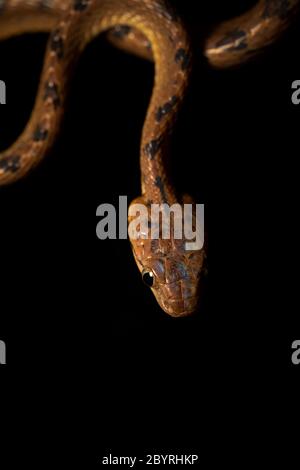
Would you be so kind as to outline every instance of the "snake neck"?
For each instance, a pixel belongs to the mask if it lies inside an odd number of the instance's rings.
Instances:
[[[173,131],[176,115],[185,95],[190,69],[190,45],[183,25],[173,10],[169,8],[163,0],[72,0],[65,13],[60,17],[50,37],[39,89],[34,109],[30,120],[24,132],[12,147],[0,155],[0,184],[6,184],[16,180],[25,175],[42,158],[53,142],[59,128],[69,80],[73,68],[86,45],[99,34],[119,25],[127,25],[141,31],[147,38],[152,47],[155,64],[155,76],[154,87],[143,130],[141,146],[141,165],[142,191],[148,201],[173,203],[176,198],[166,166],[166,150]]]
[[[147,203],[167,203],[171,205],[177,201],[177,196],[173,187],[168,169],[168,157],[170,144],[178,111],[184,99],[188,85],[191,66],[191,49],[188,37],[181,20],[171,7],[163,0],[81,0],[86,6],[85,19],[81,18],[72,26],[74,33],[69,34],[70,37],[75,36],[84,38],[79,48],[83,48],[97,35],[118,25],[129,27],[140,31],[146,38],[152,50],[155,67],[155,75],[154,86],[142,133],[140,155],[141,180],[142,194]],[[78,34],[78,27],[81,27],[82,35]]]

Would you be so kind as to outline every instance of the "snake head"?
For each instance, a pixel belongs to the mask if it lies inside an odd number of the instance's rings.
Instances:
[[[200,280],[204,257],[203,250],[196,253],[188,253],[183,256],[177,256],[173,254],[165,255],[159,254],[154,259],[153,257],[145,259],[145,264],[141,272],[144,283],[150,287],[157,301],[163,310],[172,317],[181,317],[190,315],[197,310],[200,297]]]
[[[130,225],[134,219],[129,208],[129,236],[133,251],[134,257],[144,282],[152,291],[160,307],[168,314],[173,317],[182,317],[190,315],[196,311],[199,303],[201,284],[201,278],[204,271],[204,267],[205,253],[203,248],[198,250],[186,250],[186,238],[177,239],[172,236],[168,239],[162,238],[161,233],[155,240],[149,236],[145,237],[146,227],[149,226],[150,209],[148,208],[143,214],[140,219],[140,236],[134,238],[130,229]],[[131,203],[142,205],[144,201],[140,198]],[[147,221],[141,219],[148,216]]]

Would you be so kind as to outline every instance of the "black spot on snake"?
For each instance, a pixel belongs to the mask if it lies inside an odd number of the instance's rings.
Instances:
[[[87,9],[89,4],[90,0],[74,0],[74,10],[77,11],[81,12]]]
[[[45,88],[44,100],[46,100],[49,98],[51,98],[55,109],[59,107],[61,103],[58,86],[56,83],[52,82],[47,82]]]
[[[245,40],[247,36],[246,32],[242,30],[236,29],[232,31],[227,33],[224,38],[223,38],[216,43],[216,47],[220,47],[228,45],[230,45],[232,42],[240,40]],[[238,44],[236,47],[232,46],[232,50],[239,46]]]
[[[5,7],[5,4],[6,0],[0,0],[0,15],[2,13]]]
[[[161,138],[159,138],[151,141],[147,144],[146,145],[144,149],[145,154],[152,160],[158,152],[160,148],[161,144]]]
[[[60,32],[59,30],[55,30],[52,34],[51,36],[50,45],[51,50],[54,51],[59,59],[62,59],[64,55],[64,43],[63,39],[60,34]]]
[[[178,101],[178,97],[174,95],[170,100],[161,107],[159,107],[156,113],[156,121],[159,122],[161,121],[163,117],[167,115],[174,107]]]
[[[18,155],[12,155],[14,156],[3,157],[0,161],[0,170],[4,170],[2,171],[7,172],[15,173],[19,170],[21,165],[20,163],[21,157]]]
[[[48,130],[44,129],[40,126],[38,126],[35,131],[33,135],[33,140],[36,142],[44,141],[47,139],[48,135]]]
[[[179,262],[176,265],[176,269],[177,271],[180,275],[181,279],[189,279],[189,275],[187,267],[183,264],[183,263]]]
[[[146,202],[146,206],[151,209],[151,207],[153,203],[154,202],[150,199],[149,198]]]
[[[112,33],[114,37],[121,39],[125,37],[130,33],[132,29],[130,26],[126,25],[120,25],[113,28]]]
[[[40,0],[39,5],[39,6],[42,10],[46,10],[52,7],[53,7],[53,0]]]
[[[176,11],[168,4],[168,10],[165,9],[161,3],[155,3],[154,6],[157,13],[161,16],[172,22],[174,22],[178,20],[178,15]]]
[[[248,46],[247,42],[246,41],[242,41],[236,45],[229,48],[228,51],[238,51],[246,49]]]
[[[262,17],[265,19],[272,18],[270,17],[277,16],[283,20],[287,18],[289,15],[289,11],[291,6],[289,0],[266,0],[265,3],[265,8]]]
[[[167,202],[167,199],[163,182],[161,178],[161,177],[157,176],[155,180],[155,186],[159,188],[161,195],[163,204]]]
[[[183,71],[187,69],[190,63],[191,58],[189,54],[185,49],[181,48],[177,50],[175,57],[175,61],[177,64],[181,64],[181,68]]]
[[[151,241],[151,250],[154,254],[155,253],[159,250],[159,240],[154,239],[152,240]]]

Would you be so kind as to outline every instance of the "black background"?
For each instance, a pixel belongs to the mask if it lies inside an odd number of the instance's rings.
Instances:
[[[95,234],[97,206],[102,203],[117,204],[119,195],[128,195],[128,202],[139,195],[139,140],[153,82],[153,65],[114,49],[102,38],[97,39],[84,52],[74,79],[63,128],[50,156],[27,178],[13,186],[1,189],[1,321],[0,338],[6,341],[8,365],[5,372],[16,381],[16,389],[23,389],[28,381],[35,393],[47,403],[41,419],[57,420],[58,436],[55,447],[65,446],[62,422],[87,444],[86,458],[95,461],[107,449],[130,454],[152,446],[157,450],[194,448],[204,455],[211,444],[226,434],[231,405],[249,393],[237,421],[243,422],[254,397],[265,406],[270,402],[264,385],[273,380],[288,383],[295,375],[295,366],[291,365],[291,342],[299,336],[296,324],[298,313],[296,279],[290,265],[297,264],[297,211],[299,108],[291,104],[291,82],[299,78],[299,20],[278,44],[254,62],[237,69],[225,71],[212,71],[198,53],[189,97],[180,119],[174,143],[174,173],[178,186],[206,204],[206,220],[209,236],[209,279],[200,311],[192,318],[174,320],[163,314],[151,294],[142,283],[127,241],[99,241]],[[10,39],[0,45],[0,78],[7,84],[7,105],[0,108],[1,150],[11,144],[25,125],[33,105],[47,39],[43,34]],[[201,8],[201,22],[204,26],[243,10],[237,1],[228,6],[215,4]],[[195,3],[177,1],[178,5],[188,22],[196,19]],[[73,440],[70,447],[74,456]]]

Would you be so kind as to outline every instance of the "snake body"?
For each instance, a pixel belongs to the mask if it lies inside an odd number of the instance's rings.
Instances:
[[[50,32],[42,74],[35,104],[31,117],[24,131],[12,146],[0,154],[0,186],[14,182],[26,175],[49,151],[60,128],[70,77],[80,55],[89,42],[101,33],[107,32],[111,41],[119,47],[155,62],[155,83],[142,134],[140,158],[142,195],[133,203],[141,203],[150,209],[152,203],[181,204],[192,201],[188,196],[182,197],[176,193],[166,166],[166,158],[176,116],[185,96],[189,80],[192,60],[191,45],[180,17],[164,0],[0,0],[0,40],[28,32]],[[186,240],[145,239],[141,236],[138,240],[130,239],[138,267],[144,278],[151,280],[150,286],[160,306],[171,316],[185,316],[196,310],[200,294],[200,279],[203,272],[204,250],[188,251],[184,249]],[[212,66],[222,68],[244,62],[273,42],[288,26],[299,4],[298,0],[261,0],[252,10],[240,17],[224,23],[216,28],[210,35],[202,48],[208,61]]]

